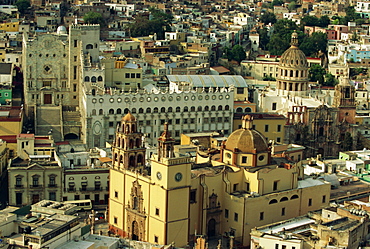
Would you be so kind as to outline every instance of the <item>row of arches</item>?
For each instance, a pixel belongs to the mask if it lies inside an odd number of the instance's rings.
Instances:
[[[160,108],[160,109],[156,107],[155,108],[151,108],[149,107],[144,110],[144,108],[131,108],[131,113],[135,114],[136,113],[166,113],[179,112],[184,111],[182,112],[209,111],[221,111],[225,110],[226,111],[230,110],[230,109],[229,105],[224,106],[220,105],[216,108],[214,105],[210,107],[205,105],[204,109],[201,105],[196,108],[195,106],[189,107],[185,106],[182,110],[181,107],[176,107],[175,109],[172,107],[165,108],[165,107]],[[110,110],[109,108],[108,114],[122,114],[122,109],[121,108],[115,109],[111,108]],[[126,108],[125,108],[123,112],[125,114],[127,114],[130,110],[130,109]],[[99,115],[103,115],[103,109],[99,109]],[[96,115],[96,111],[94,108],[92,111],[92,115]],[[250,111],[247,112],[251,112],[251,109]]]
[[[144,164],[144,155],[140,153],[139,153],[135,155],[130,155],[129,157],[128,164],[129,162],[128,167],[132,167],[143,166]],[[118,156],[118,155],[116,152],[113,157],[113,162],[117,162],[119,166],[119,164],[124,163],[123,156],[122,154]]]
[[[298,199],[300,197],[296,194],[295,194],[291,196],[290,199],[290,200]],[[269,201],[269,204],[273,204],[278,203],[278,200],[277,199],[273,199]],[[280,200],[280,202],[288,201],[289,199],[288,197],[282,197]]]
[[[91,79],[90,78],[89,76],[85,76],[84,81],[86,82],[90,82],[90,81],[91,80],[91,82],[97,82],[97,81],[99,82],[103,81],[103,77],[101,76],[95,77],[97,76],[92,76]]]
[[[280,74],[281,76],[292,77],[307,77],[307,70],[292,70],[280,69]]]
[[[139,138],[134,139],[130,139],[120,138],[118,137],[116,141],[116,147],[122,148],[125,149],[129,149],[142,148],[142,140]],[[126,144],[127,142],[128,140],[128,144]]]
[[[238,113],[243,113],[243,108],[241,107],[237,107],[239,108],[236,108],[235,112]],[[252,112],[252,109],[250,107],[246,107],[244,110],[245,114],[246,113]]]

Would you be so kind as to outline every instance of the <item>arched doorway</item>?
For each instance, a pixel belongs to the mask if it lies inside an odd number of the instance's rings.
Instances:
[[[213,218],[209,220],[208,223],[208,228],[207,233],[208,237],[212,237],[216,235],[216,220]]]
[[[319,148],[317,154],[321,154],[322,158],[324,155],[324,149],[323,148]]]
[[[131,239],[134,240],[139,240],[139,230],[138,223],[135,221],[133,221],[132,224],[132,235]]]
[[[64,136],[64,140],[74,140],[78,139],[78,135],[77,135],[73,133],[69,133]]]

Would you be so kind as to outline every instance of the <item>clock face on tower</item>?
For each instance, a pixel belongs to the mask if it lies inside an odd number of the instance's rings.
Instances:
[[[161,180],[162,178],[162,176],[160,172],[157,172],[156,177],[157,175],[158,180]]]
[[[182,180],[182,174],[179,172],[180,173],[176,173],[175,178],[176,181],[178,182]]]

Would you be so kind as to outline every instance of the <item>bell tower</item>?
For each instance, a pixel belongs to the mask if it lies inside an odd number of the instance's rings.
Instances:
[[[333,105],[339,109],[339,115],[338,117],[341,122],[345,120],[347,122],[353,124],[355,124],[356,107],[355,98],[355,87],[350,84],[348,76],[348,69],[347,67],[347,72],[340,78],[340,82],[339,84],[335,86],[335,96],[333,101]]]
[[[116,136],[114,141],[112,150],[113,154],[113,167],[120,169],[128,169],[142,171],[145,166],[145,148],[143,144],[143,134],[137,131],[137,120],[131,113],[127,113],[121,120],[121,124],[117,126]]]

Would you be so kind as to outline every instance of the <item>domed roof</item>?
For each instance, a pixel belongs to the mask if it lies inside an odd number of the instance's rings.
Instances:
[[[265,137],[259,132],[253,129],[252,122],[253,118],[249,115],[243,116],[243,123],[242,128],[235,131],[229,136],[227,140],[225,145],[225,149],[233,151],[236,147],[241,153],[255,153],[264,152],[268,151],[268,145]]]
[[[279,64],[279,66],[284,67],[297,68],[295,69],[302,68],[308,68],[308,64],[306,56],[298,47],[298,34],[295,32],[292,33],[291,43],[291,47],[284,52],[281,57]]]
[[[130,112],[128,113],[123,117],[122,116],[122,121],[127,122],[135,122],[136,120],[136,119]]]
[[[67,34],[67,30],[65,26],[59,26],[57,29],[57,33],[58,35]]]

